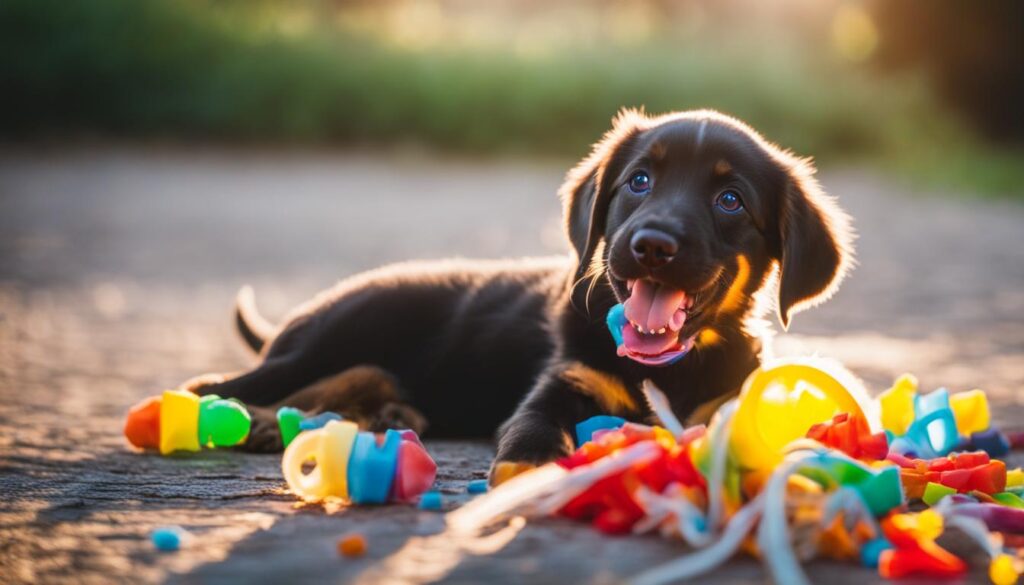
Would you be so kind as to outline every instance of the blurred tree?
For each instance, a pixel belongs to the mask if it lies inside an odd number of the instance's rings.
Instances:
[[[1002,141],[1024,143],[1024,2],[1017,0],[874,0],[870,6],[882,38],[875,56],[877,64],[887,69],[924,68],[937,93],[952,106],[962,111],[989,137]]]

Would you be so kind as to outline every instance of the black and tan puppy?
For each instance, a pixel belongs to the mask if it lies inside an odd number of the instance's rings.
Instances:
[[[312,411],[335,410],[369,428],[406,427],[423,430],[428,420],[433,437],[486,437],[500,427],[493,480],[569,453],[574,424],[600,412],[645,422],[650,414],[640,394],[640,383],[648,377],[666,392],[679,418],[706,415],[712,405],[737,392],[744,378],[757,366],[761,341],[750,325],[760,315],[754,294],[776,280],[778,317],[786,327],[794,311],[830,297],[852,261],[849,219],[818,186],[810,163],[778,149],[744,124],[715,112],[699,111],[653,117],[625,110],[587,158],[571,171],[561,190],[567,231],[574,253],[568,258],[490,262],[405,263],[353,276],[301,307],[277,329],[261,322],[246,294],[240,297],[238,323],[244,337],[263,357],[258,367],[236,376],[203,376],[185,384],[194,391],[238,398],[255,407],[293,406]],[[254,451],[282,448],[271,409],[256,408],[256,424],[246,446]],[[613,339],[605,317],[617,303],[624,303],[627,322]]]

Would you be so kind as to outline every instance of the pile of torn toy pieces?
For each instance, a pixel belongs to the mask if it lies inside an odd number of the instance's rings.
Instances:
[[[915,378],[905,375],[875,400],[870,401],[857,380],[840,366],[813,360],[790,359],[767,364],[749,376],[738,398],[725,404],[707,426],[684,428],[673,415],[663,395],[649,383],[643,389],[662,426],[645,426],[605,416],[582,422],[577,429],[578,448],[571,456],[517,476],[448,515],[449,529],[475,534],[512,517],[560,516],[591,522],[596,529],[612,534],[655,532],[684,541],[694,549],[680,558],[633,577],[631,583],[649,585],[691,578],[715,569],[741,549],[762,559],[776,583],[808,583],[800,563],[816,557],[851,560],[876,569],[886,579],[909,576],[956,577],[967,573],[967,563],[935,542],[946,528],[957,529],[975,542],[990,560],[987,572],[996,585],[1013,585],[1024,567],[1024,560],[1014,551],[1024,538],[1024,471],[1009,470],[1001,459],[1016,441],[991,428],[986,394],[977,390],[950,395],[944,388],[919,395]]]

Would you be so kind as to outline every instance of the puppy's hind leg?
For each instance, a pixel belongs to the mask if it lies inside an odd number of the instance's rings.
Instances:
[[[397,379],[387,371],[375,366],[362,365],[350,368],[341,373],[321,380],[280,402],[277,406],[290,406],[314,413],[334,411],[359,424],[361,428],[375,432],[389,429],[410,429],[420,434],[427,428],[426,419],[416,410],[403,402]]]
[[[373,366],[355,366],[338,374],[321,379],[268,408],[249,408],[253,418],[253,428],[243,449],[258,452],[279,452],[283,447],[276,419],[276,409],[285,406],[295,407],[312,415],[327,412],[335,412],[358,424],[361,429],[378,432],[388,429],[410,429],[420,434],[427,428],[426,419],[415,409],[403,401],[396,378],[383,369]]]

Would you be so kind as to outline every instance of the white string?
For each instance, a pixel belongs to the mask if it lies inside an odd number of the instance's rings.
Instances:
[[[650,409],[659,420],[662,427],[669,431],[677,440],[682,438],[685,428],[675,415],[665,394],[649,379],[645,379],[642,384],[642,390]]]
[[[632,585],[657,585],[696,577],[719,566],[733,556],[764,510],[764,499],[759,495],[733,516],[719,539],[713,544],[697,552],[659,566],[638,575],[628,581]]]

